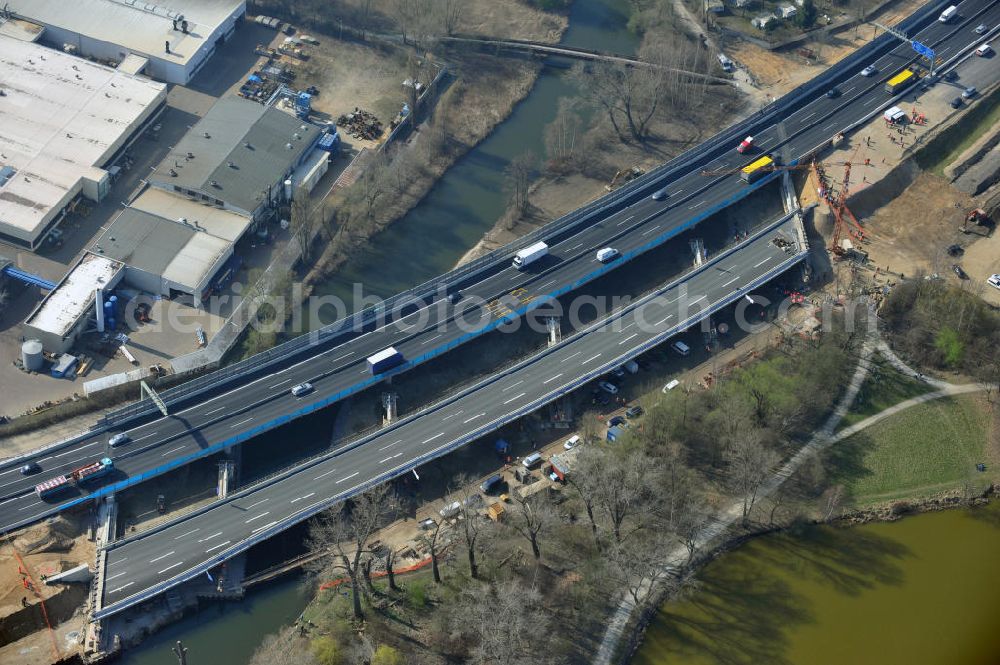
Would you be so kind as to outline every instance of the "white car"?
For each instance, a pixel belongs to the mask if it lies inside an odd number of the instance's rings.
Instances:
[[[1000,274],[993,274],[987,279],[987,283],[1000,290]]]
[[[619,391],[618,387],[611,383],[606,381],[602,381],[598,383],[598,387],[608,393],[615,396]]]
[[[307,394],[313,390],[313,385],[308,382],[303,383],[295,386],[291,389],[291,395],[298,397]]]
[[[988,31],[988,26],[985,24],[979,24],[974,30],[974,34],[981,35]]]
[[[866,67],[861,71],[861,76],[870,77],[877,73],[877,69],[874,65],[870,65]]]
[[[606,247],[597,251],[596,257],[599,262],[603,263],[607,263],[613,260],[619,256],[619,252],[617,249],[610,247]]]
[[[984,43],[977,48],[975,52],[977,56],[982,57],[989,56],[992,52],[992,48],[990,43]]]
[[[581,439],[579,435],[574,435],[564,442],[563,446],[565,450],[570,450],[579,445]]]
[[[671,381],[664,385],[661,391],[663,394],[667,394],[667,393],[675,388],[680,385],[680,381],[676,379],[671,380]]]
[[[109,439],[108,443],[111,447],[115,447],[126,443],[130,440],[128,434],[124,432],[116,434]]]

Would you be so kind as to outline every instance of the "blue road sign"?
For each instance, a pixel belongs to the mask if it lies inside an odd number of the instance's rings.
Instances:
[[[912,41],[911,43],[914,51],[932,61],[933,61],[935,56],[934,52],[931,48],[926,46],[921,43],[916,41]]]

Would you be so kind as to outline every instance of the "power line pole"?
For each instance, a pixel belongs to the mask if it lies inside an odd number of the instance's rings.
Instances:
[[[186,656],[187,652],[187,648],[183,647],[182,642],[178,640],[175,647],[172,648],[173,653],[177,656],[178,662],[179,665],[187,665],[187,661]]]

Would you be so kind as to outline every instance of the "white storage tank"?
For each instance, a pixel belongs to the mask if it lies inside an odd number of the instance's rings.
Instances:
[[[22,362],[25,369],[29,371],[41,371],[44,366],[43,345],[38,339],[28,339],[22,345]]]

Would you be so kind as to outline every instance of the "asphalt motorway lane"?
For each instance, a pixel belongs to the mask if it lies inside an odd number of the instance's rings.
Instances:
[[[410,417],[325,460],[305,464],[290,475],[215,504],[203,512],[179,520],[164,528],[115,543],[107,548],[102,616],[122,609],[141,592],[169,580],[174,585],[186,575],[197,575],[241,550],[247,539],[281,529],[372,484],[400,474],[494,428],[515,414],[568,391],[583,374],[599,375],[620,362],[622,357],[689,326],[691,321],[701,319],[712,306],[736,297],[741,287],[795,264],[805,256],[796,243],[792,219],[747,241],[745,246],[697,270],[654,295],[563,341],[563,343],[460,394]]]
[[[458,343],[468,333],[455,324],[456,307],[441,297],[433,303],[393,323],[190,406],[170,416],[153,420],[128,430],[132,443],[113,449],[106,448],[107,433],[83,441],[69,449],[38,458],[43,472],[24,478],[15,467],[0,472],[0,531],[38,519],[102,487],[97,484],[42,501],[31,492],[35,484],[108,454],[115,461],[117,471],[107,481],[129,483],[205,455],[308,402],[346,396],[376,382],[367,371],[365,357],[393,345],[408,359],[428,358]],[[550,257],[522,272],[507,267],[464,289],[457,309],[466,312],[466,321],[482,316],[479,327],[486,327],[509,313],[595,276],[602,267],[595,259],[596,249],[612,245],[627,255],[668,241],[715,207],[750,192],[735,173],[705,177],[699,168],[667,183],[668,199],[659,202],[646,197],[631,206],[552,244]],[[735,170],[768,151],[781,150],[787,160],[805,154],[870,112],[889,104],[890,96],[883,89],[884,81],[904,66],[913,56],[910,46],[904,43],[874,62],[878,75],[867,78],[856,72],[838,87],[841,96],[831,99],[821,95],[787,116],[782,123],[755,132],[756,153],[742,156],[732,149],[704,167],[714,171]],[[946,55],[978,40],[970,28],[982,21],[992,26],[1000,21],[1000,5],[968,1],[960,4],[962,19],[954,24],[932,23],[917,36]],[[289,394],[290,387],[306,380],[317,386],[316,392],[298,399]],[[612,270],[620,261],[603,267]]]

